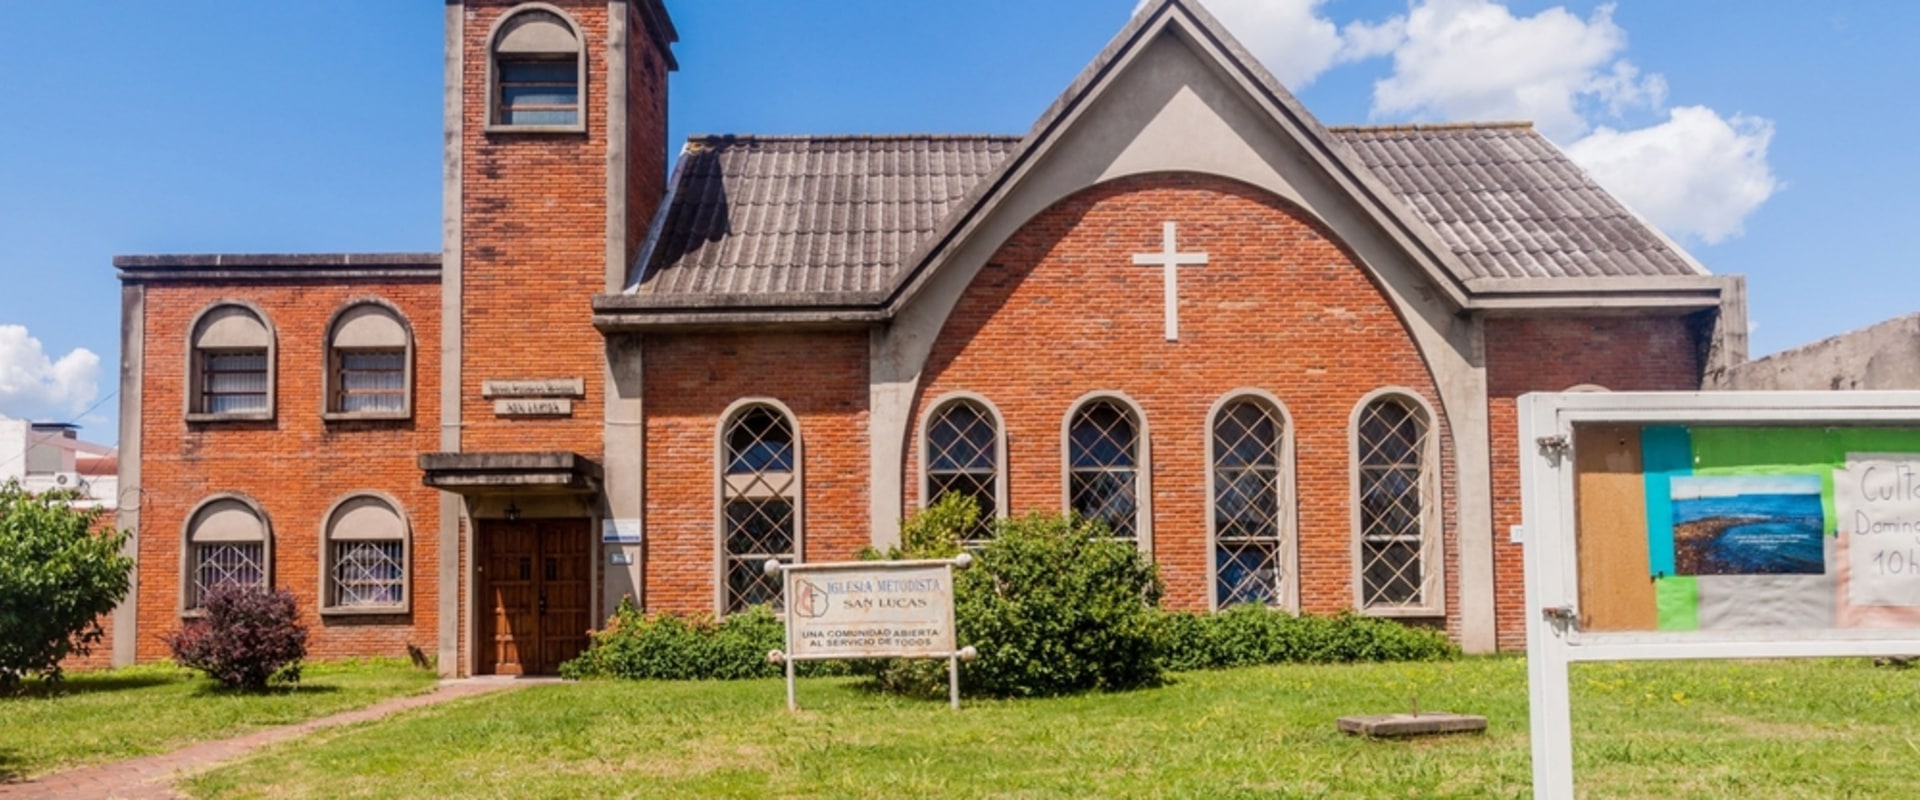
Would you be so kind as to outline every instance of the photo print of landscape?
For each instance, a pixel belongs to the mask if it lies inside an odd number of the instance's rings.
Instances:
[[[1674,520],[1674,566],[1678,575],[1819,575],[1825,573],[1822,479],[1816,475],[1770,475],[1762,476],[1675,476],[1670,484]]]

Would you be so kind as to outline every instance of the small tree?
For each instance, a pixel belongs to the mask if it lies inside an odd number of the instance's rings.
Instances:
[[[61,675],[60,662],[70,655],[87,655],[104,635],[98,620],[123,600],[129,588],[133,559],[121,553],[127,534],[113,529],[95,530],[103,513],[99,508],[81,509],[71,505],[78,495],[68,492],[28,493],[13,479],[0,488],[0,690],[15,687],[30,672],[57,681]]]
[[[272,678],[297,682],[308,632],[298,622],[294,597],[286,591],[268,592],[256,588],[224,585],[211,590],[203,599],[204,614],[169,636],[167,641],[178,664],[201,671],[228,687],[248,691],[264,691]]]

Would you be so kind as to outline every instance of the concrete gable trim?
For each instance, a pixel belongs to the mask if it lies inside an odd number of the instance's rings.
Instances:
[[[897,283],[888,301],[889,317],[908,304],[991,215],[1015,191],[1126,69],[1165,33],[1179,35],[1203,57],[1209,57],[1258,107],[1267,112],[1282,134],[1294,137],[1318,168],[1359,204],[1368,217],[1428,273],[1429,282],[1457,307],[1465,307],[1468,293],[1456,276],[1466,270],[1393,195],[1354,163],[1357,157],[1325,129],[1204,10],[1183,0],[1161,0],[1138,13],[1041,117],[1018,150],[968,194],[934,236],[929,237],[907,262],[912,265]]]

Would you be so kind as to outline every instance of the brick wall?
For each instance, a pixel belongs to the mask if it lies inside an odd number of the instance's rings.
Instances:
[[[1151,434],[1154,550],[1167,583],[1169,607],[1207,608],[1211,589],[1207,531],[1208,410],[1224,395],[1241,388],[1263,389],[1283,401],[1293,420],[1296,457],[1292,472],[1299,508],[1299,566],[1302,608],[1325,613],[1354,605],[1349,416],[1365,394],[1388,385],[1411,389],[1439,414],[1434,383],[1409,334],[1378,286],[1324,227],[1286,203],[1245,185],[1205,176],[1156,175],[1121,180],[1085,190],[1033,218],[1004,245],[967,291],[943,329],[925,372],[913,419],[928,401],[958,389],[977,393],[996,403],[1008,425],[1011,512],[1062,509],[1061,424],[1074,400],[1096,390],[1122,391],[1140,404]],[[1163,221],[1178,222],[1178,250],[1208,252],[1207,266],[1179,268],[1180,341],[1164,341],[1161,268],[1133,266],[1130,255],[1161,250]],[[917,434],[907,456],[906,506],[919,506]],[[1444,417],[1430,429],[1448,452]],[[1450,486],[1451,459],[1438,466]],[[1454,568],[1447,565],[1449,596]]]
[[[668,74],[666,57],[656,51],[639,2],[629,2],[629,30],[627,126],[628,161],[626,261],[630,264],[637,254],[666,190],[668,154]]]
[[[868,405],[867,336],[864,332],[720,334],[648,337],[643,361],[646,413],[646,608],[651,611],[711,612],[715,609],[716,549],[717,436],[723,413],[735,401],[750,397],[771,398],[787,406],[795,414],[802,450],[804,558],[811,561],[848,559],[871,541],[868,526]]]
[[[588,66],[584,133],[487,133],[488,32],[503,13],[519,2],[472,0],[466,3],[462,265],[462,451],[575,451],[598,461],[601,455],[604,379],[603,337],[591,326],[591,296],[604,290],[606,255],[606,2],[554,2],[583,29]],[[575,400],[571,417],[499,418],[479,390],[484,379],[584,378],[586,396]]]
[[[1612,317],[1492,319],[1485,323],[1492,469],[1498,646],[1505,651],[1525,648],[1524,569],[1522,547],[1510,542],[1507,531],[1521,522],[1517,397],[1531,391],[1560,391],[1588,384],[1616,391],[1655,390],[1699,390],[1702,373],[1692,333],[1683,317]]]
[[[309,652],[316,658],[375,655],[404,657],[409,643],[431,652],[436,639],[438,495],[421,484],[416,454],[434,449],[438,438],[439,288],[437,281],[416,279],[375,282],[304,283],[154,284],[147,286],[141,414],[142,475],[137,658],[144,662],[168,657],[162,636],[178,627],[184,519],[200,501],[215,493],[236,492],[257,500],[270,518],[273,541],[272,586],[293,592],[310,633]],[[362,490],[383,492],[398,500],[411,531],[412,612],[401,616],[318,617],[322,517],[339,498]],[[264,312],[276,333],[276,411],[272,421],[187,423],[183,418],[189,325],[202,308],[228,298],[250,301]],[[335,311],[356,299],[380,297],[403,312],[414,336],[413,417],[398,421],[323,422],[326,326]]]

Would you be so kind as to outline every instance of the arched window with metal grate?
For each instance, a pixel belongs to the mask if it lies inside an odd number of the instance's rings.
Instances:
[[[1104,522],[1116,538],[1130,539],[1148,546],[1147,453],[1144,422],[1134,405],[1119,396],[1103,395],[1083,400],[1069,414],[1065,439],[1066,484],[1065,489],[1067,510],[1086,518]]]
[[[1354,483],[1356,502],[1356,602],[1363,612],[1392,614],[1426,614],[1440,611],[1439,527],[1433,518],[1438,499],[1434,486],[1430,414],[1411,394],[1383,391],[1362,402],[1356,410],[1353,423]]]
[[[1210,528],[1213,542],[1214,604],[1217,609],[1244,602],[1272,606],[1291,606],[1293,508],[1291,502],[1289,429],[1284,411],[1275,400],[1257,393],[1236,393],[1217,404],[1210,423]]]
[[[800,537],[801,462],[797,429],[789,412],[770,401],[741,402],[725,417],[720,436],[720,586],[719,607],[722,613],[734,613],[763,602],[779,608],[782,601],[780,578],[764,573],[764,563],[774,557],[791,564],[801,552]]]
[[[1002,428],[996,411],[982,399],[969,396],[958,396],[936,402],[923,422],[922,459],[922,507],[930,506],[950,492],[973,498],[981,513],[972,529],[963,532],[964,544],[979,544],[990,538],[993,521],[1000,516],[1005,505],[1004,497]]]

